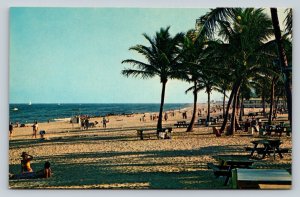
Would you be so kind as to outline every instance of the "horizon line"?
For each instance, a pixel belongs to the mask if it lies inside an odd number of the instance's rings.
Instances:
[[[148,102],[142,103],[144,102],[126,102],[122,103],[120,102],[112,103],[106,102],[108,103],[100,102],[102,103],[90,102],[92,103],[85,102],[79,103],[81,102],[77,102],[71,103],[73,102],[68,103],[68,102],[63,103],[62,101],[62,103],[58,102],[39,102],[35,103],[31,102],[31,105],[38,104],[161,104],[158,102]],[[184,102],[171,102],[167,103],[163,103],[166,104],[192,104],[194,103]],[[15,103],[8,103],[11,104],[27,104],[27,105],[30,103],[26,102],[27,103],[23,102],[22,103],[17,102]],[[197,103],[199,104],[208,103],[206,102],[199,102],[201,103]],[[223,102],[221,101],[214,101],[211,103],[216,102]]]

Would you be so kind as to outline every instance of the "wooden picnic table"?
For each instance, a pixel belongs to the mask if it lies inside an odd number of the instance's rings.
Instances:
[[[205,123],[207,119],[206,117],[199,117],[198,119],[198,123],[204,125],[205,125]]]
[[[220,176],[225,176],[226,178],[224,184],[226,186],[232,174],[232,170],[238,168],[250,168],[254,162],[254,161],[242,159],[227,159],[221,156],[222,157],[218,157],[220,164],[219,166],[208,163],[208,167],[212,169],[213,169],[214,173],[217,177]],[[231,155],[230,158],[235,157]],[[239,155],[237,155],[237,158],[239,158]]]
[[[164,138],[162,139],[170,139],[171,137],[172,127],[165,127],[160,130],[162,131],[159,131],[155,134],[157,134],[157,139],[162,138],[160,134],[164,134]],[[141,129],[137,129],[137,135],[142,141],[144,138],[144,132],[147,131],[157,131],[157,128],[139,128]]]
[[[185,121],[177,121],[177,123],[173,125],[176,126],[177,128],[182,127],[188,127],[189,123],[188,123]]]
[[[248,115],[248,117],[253,117],[253,119],[256,115],[257,117],[257,112],[249,112]]]
[[[262,154],[262,157],[259,159],[264,159],[267,154],[270,155],[270,153],[273,153],[273,157],[275,161],[276,153],[281,157],[279,158],[283,158],[283,157],[282,153],[286,152],[286,149],[281,149],[280,146],[282,144],[281,140],[277,139],[262,139],[264,140],[259,140],[251,141],[251,143],[255,146],[251,149],[251,153],[250,156],[253,157],[254,153],[257,152],[257,154]]]
[[[287,170],[283,169],[236,169],[236,171],[233,171],[233,175],[232,175],[235,180],[233,182],[233,186],[234,188],[245,189],[252,189],[259,188],[259,184],[264,184],[287,185],[291,185],[292,181],[292,177],[290,173]],[[277,189],[281,189],[280,187]]]

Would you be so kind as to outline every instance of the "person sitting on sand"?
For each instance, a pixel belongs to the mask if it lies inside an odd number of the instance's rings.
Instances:
[[[46,133],[45,130],[41,130],[39,133],[40,135],[40,139],[42,140],[46,139],[44,137]]]
[[[33,172],[31,171],[33,171],[30,165],[30,162],[33,158],[34,157],[25,152],[22,152],[21,158],[22,156],[21,165],[21,173]]]
[[[41,170],[34,172],[30,172],[19,174],[9,174],[9,179],[26,179],[43,178],[47,178],[51,177],[52,173],[50,166],[50,162],[46,161],[44,165],[44,168]]]

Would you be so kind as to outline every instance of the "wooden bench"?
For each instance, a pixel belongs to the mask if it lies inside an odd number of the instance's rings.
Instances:
[[[250,156],[251,157],[253,156],[255,152],[259,155],[261,155],[263,156],[259,159],[263,159],[266,155],[272,156],[270,155],[273,154],[273,158],[275,161],[275,156],[276,152],[280,157],[280,158],[284,158],[283,157],[282,153],[286,153],[290,152],[290,149],[286,148],[280,148],[280,145],[283,143],[279,140],[255,140],[255,141],[250,142],[254,144],[254,146],[253,148],[247,147],[244,149],[247,151],[251,151]],[[258,146],[260,143],[261,147]]]
[[[216,165],[212,163],[207,163],[207,165],[208,169],[212,169],[214,174],[216,177],[223,176],[229,176],[232,174],[230,174],[231,172],[229,171],[229,167],[226,166]]]
[[[156,135],[158,139],[170,139],[171,137],[172,127],[165,127],[167,128],[162,128],[161,131],[158,131],[157,128],[145,128],[137,129],[137,133],[138,139],[139,137],[142,141],[144,139],[145,135],[145,133],[143,132],[149,131],[149,133],[147,133],[149,138],[150,138],[150,135]],[[156,132],[153,132],[154,131]]]
[[[177,123],[173,125],[176,126],[177,128],[182,127],[188,127],[189,123],[188,123],[185,121],[177,121]]]
[[[226,186],[229,180],[232,176],[232,170],[238,168],[249,168],[252,166],[253,162],[254,161],[246,160],[237,160],[225,159],[219,158],[221,162],[220,165],[215,165],[211,163],[209,163],[207,164],[208,168],[213,170],[215,177],[224,176],[226,177],[224,184]]]
[[[280,151],[280,153],[289,153],[290,151],[290,149],[288,148],[281,148]],[[259,154],[263,154],[264,150],[264,148],[256,148],[256,150],[258,153]],[[253,151],[254,149],[255,148],[246,147],[246,151]],[[269,150],[268,149],[267,153],[273,153],[273,151]],[[274,152],[279,153],[279,151],[277,150]]]
[[[232,176],[233,182],[232,180],[232,185],[234,189],[276,189],[276,186],[278,186],[277,190],[278,189],[288,189],[288,187],[284,186],[281,187],[280,185],[291,185],[292,181],[292,177],[290,173],[284,169],[237,169],[239,168],[232,170]],[[274,186],[269,186],[272,185]]]

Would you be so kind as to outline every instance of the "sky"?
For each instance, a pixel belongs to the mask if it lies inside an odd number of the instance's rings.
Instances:
[[[23,8],[10,8],[10,58],[9,103],[141,103],[159,103],[161,94],[161,84],[158,76],[152,79],[128,78],[121,75],[121,69],[132,67],[120,62],[124,59],[142,59],[135,51],[128,51],[129,47],[139,44],[147,45],[149,44],[141,34],[146,33],[152,38],[161,27],[165,28],[169,25],[171,35],[181,32],[185,32],[195,27],[195,20],[210,10],[207,9],[155,8]],[[191,93],[185,94],[185,90],[191,85],[187,83],[177,80],[169,80],[167,84],[165,103],[193,103],[193,97]],[[199,92],[199,102],[206,102],[207,96],[206,92]],[[217,93],[212,93],[211,100],[221,100],[222,96]]]

